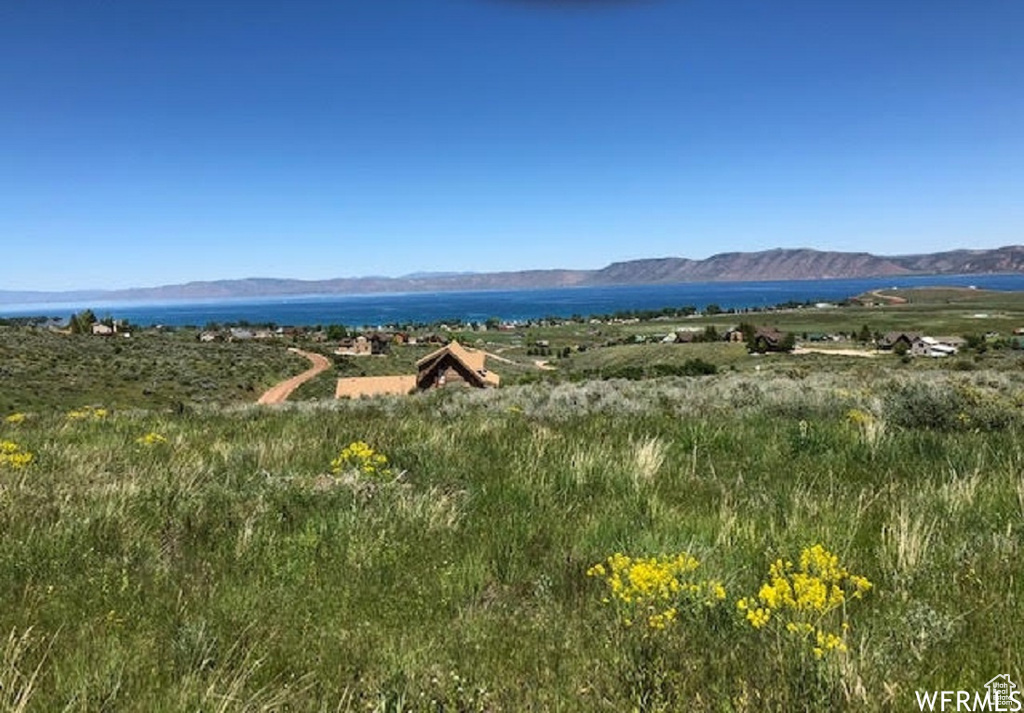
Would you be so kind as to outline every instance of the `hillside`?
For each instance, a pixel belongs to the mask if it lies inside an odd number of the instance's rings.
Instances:
[[[0,612],[0,709],[30,711],[642,711],[913,711],[913,691],[979,687],[996,672],[1022,670],[1020,604],[1024,589],[1020,539],[1021,373],[908,374],[895,367],[858,380],[828,372],[797,378],[778,373],[531,386],[414,399],[183,411],[77,409],[64,413],[15,413],[0,418],[0,498],[4,544],[0,558],[0,588],[9,593]],[[832,594],[800,608],[770,596],[780,581]]]
[[[420,273],[396,278],[382,277],[357,277],[317,280],[258,278],[194,282],[165,286],[108,291],[49,292],[0,291],[0,304],[38,303],[82,300],[137,301],[191,299],[219,299],[312,294],[359,294],[397,292],[424,292],[525,289],[688,282],[781,280],[848,278],[897,275],[1016,273],[1024,272],[1024,246],[1008,246],[989,250],[958,250],[933,254],[889,256],[804,249],[778,249],[749,253],[737,252],[723,253],[701,260],[674,257],[617,262],[598,270],[551,269],[484,273]]]

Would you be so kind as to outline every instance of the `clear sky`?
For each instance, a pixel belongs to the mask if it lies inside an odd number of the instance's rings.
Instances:
[[[1024,3],[1019,0],[244,0],[2,0],[0,21],[0,289],[111,288],[254,276],[318,278],[434,271],[486,271],[552,267],[596,268],[615,260],[801,246],[892,254],[1024,243]]]

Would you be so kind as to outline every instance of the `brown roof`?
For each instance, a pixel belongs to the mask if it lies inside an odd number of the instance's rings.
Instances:
[[[395,376],[349,377],[338,379],[336,390],[336,398],[358,398],[364,396],[391,395],[404,395],[416,388],[416,375],[399,375]]]
[[[486,356],[482,351],[466,349],[455,340],[418,360],[415,366],[419,369],[432,362],[446,353],[450,353],[468,367],[474,371],[478,371],[484,369]]]
[[[886,347],[890,347],[895,345],[897,341],[904,340],[909,344],[922,337],[921,333],[916,332],[890,331],[884,335],[878,346]]]
[[[755,339],[762,337],[771,345],[777,345],[785,338],[785,334],[774,328],[766,327],[760,327],[755,330]]]
[[[438,360],[446,354],[449,354],[464,365],[468,370],[475,373],[486,383],[496,387],[501,379],[498,375],[488,371],[485,366],[486,360],[485,352],[478,350],[471,350],[464,347],[454,340],[448,344],[425,356],[416,362],[417,369],[420,373],[429,368]]]

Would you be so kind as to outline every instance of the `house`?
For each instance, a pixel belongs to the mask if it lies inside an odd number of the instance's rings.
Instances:
[[[479,388],[497,387],[501,379],[498,375],[488,371],[485,366],[486,354],[481,351],[467,349],[455,340],[417,361],[416,386],[422,390],[444,387],[454,384],[463,384]]]
[[[393,337],[390,333],[377,332],[372,334],[369,339],[370,342],[371,354],[376,355],[387,355],[390,351]]]
[[[963,337],[953,336],[939,336],[934,338],[939,344],[952,347],[957,351],[966,346],[967,342]]]
[[[99,336],[112,336],[117,333],[116,325],[112,326],[101,323],[93,323],[91,329],[91,334]]]
[[[916,356],[939,357],[946,357],[955,355],[957,352],[957,348],[941,342],[935,338],[927,336],[922,336],[915,340],[911,346],[910,353]]]
[[[199,334],[198,338],[200,342],[207,343],[216,342],[222,340],[222,336],[220,333],[213,331],[204,331]]]
[[[789,351],[793,346],[791,337],[788,333],[782,332],[774,328],[760,327],[755,330],[753,338],[750,345],[751,350],[759,353],[772,352]]]
[[[339,348],[335,350],[334,354],[349,356],[370,356],[372,353],[372,346],[369,340],[364,336],[360,335],[354,339],[345,339],[340,342]]]
[[[734,343],[742,343],[745,339],[743,331],[738,328],[734,328],[726,331],[723,335],[723,341]]]
[[[254,334],[251,330],[244,328],[231,328],[229,331],[229,337],[228,341],[246,341],[254,339]]]
[[[898,344],[903,343],[904,349],[909,351],[916,340],[920,339],[921,334],[914,332],[890,331],[884,335],[877,345],[880,350],[891,350],[896,349]]]

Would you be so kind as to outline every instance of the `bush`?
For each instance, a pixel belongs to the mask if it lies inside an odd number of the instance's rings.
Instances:
[[[927,428],[946,430],[953,428],[956,424],[956,418],[963,405],[954,390],[943,384],[932,384],[916,381],[898,385],[888,390],[883,402],[886,419],[893,424],[907,428]]]

